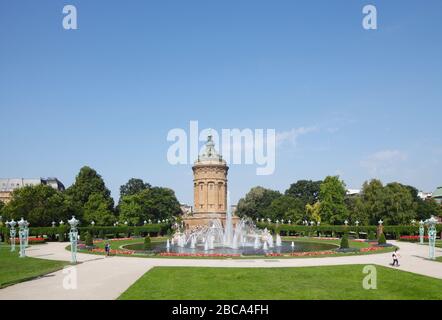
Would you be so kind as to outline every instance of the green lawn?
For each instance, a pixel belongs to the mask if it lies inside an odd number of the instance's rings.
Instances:
[[[46,274],[51,273],[64,267],[67,263],[58,261],[54,261],[32,258],[28,257],[24,258],[19,258],[18,245],[15,252],[10,252],[10,246],[0,245],[0,288],[6,287],[6,286],[21,282]]]
[[[277,300],[319,299],[324,300],[335,299],[344,300],[362,300],[381,299],[386,300],[409,299],[442,300],[442,280],[427,277],[384,267],[377,266],[377,282],[378,288],[374,290],[365,290],[362,285],[363,279],[367,275],[362,272],[364,265],[351,265],[349,266],[334,266],[291,268],[218,268],[172,267],[157,267],[148,272],[120,296],[120,300],[163,300],[167,299],[176,300],[222,300],[226,299],[241,300],[258,300],[262,299]]]

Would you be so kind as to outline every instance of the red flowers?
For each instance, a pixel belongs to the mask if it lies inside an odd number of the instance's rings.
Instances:
[[[169,257],[224,257],[222,258],[231,257],[238,257],[241,255],[239,254],[215,254],[195,253],[164,253],[164,252],[159,254],[160,256]]]
[[[110,253],[110,254],[114,254],[119,255],[117,254],[124,255],[131,255],[135,253],[135,251],[129,250],[112,250],[111,248]],[[102,248],[94,248],[96,249],[92,249],[91,252],[98,253],[105,253],[105,250]]]
[[[360,249],[360,252],[371,252],[381,250],[384,248],[382,247],[367,247],[369,248],[364,248]]]
[[[45,243],[46,241],[46,239],[42,237],[29,237],[28,239],[28,243],[30,244],[34,244]],[[18,239],[20,238],[15,238],[15,243],[18,244],[20,240]],[[11,241],[11,239],[9,239],[9,244]]]
[[[101,243],[107,241],[105,242],[110,241],[122,241],[133,240],[133,238],[117,238],[113,239],[99,240],[95,240],[92,242],[97,243]]]
[[[409,241],[416,242],[420,240],[420,236],[402,236],[401,235],[400,240],[405,241]],[[428,240],[430,238],[427,236],[423,236],[424,240]]]

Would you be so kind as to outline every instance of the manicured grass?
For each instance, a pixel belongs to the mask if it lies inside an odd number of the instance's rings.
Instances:
[[[439,257],[438,258],[437,256],[436,261],[441,262],[442,262],[442,256]]]
[[[296,300],[300,299],[327,300],[333,299],[346,300],[388,300],[411,299],[437,300],[442,299],[442,280],[427,277],[384,267],[376,266],[377,274],[377,290],[365,290],[362,285],[364,277],[368,275],[363,273],[363,265],[349,265],[347,266],[334,266],[291,268],[206,268],[184,267],[157,267],[148,272],[120,296],[121,300],[163,300],[167,299],[176,300],[222,300],[226,299],[241,300],[259,300],[263,299],[276,300]]]
[[[0,245],[0,288],[28,280],[43,275],[53,272],[62,268],[67,264],[66,262],[46,260],[27,257],[23,258],[19,258],[18,247],[17,247],[15,252],[10,252],[10,246]]]

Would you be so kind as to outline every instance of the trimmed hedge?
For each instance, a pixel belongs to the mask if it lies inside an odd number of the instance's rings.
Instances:
[[[83,227],[78,228],[81,240],[85,238],[85,234],[88,232],[95,238],[99,237],[104,238],[109,235],[113,237],[129,237],[136,234],[144,237],[149,234],[160,235],[166,234],[170,228],[170,224],[150,224],[150,225],[131,227],[125,226],[113,227],[101,227],[97,226]],[[64,240],[68,241],[69,226],[65,224],[65,225],[54,227],[33,227],[29,228],[29,235],[35,237],[43,236],[44,235],[48,237],[48,240],[55,241],[57,240],[56,235],[61,235],[58,240]],[[6,227],[0,227],[0,234],[2,234],[2,239],[7,240],[9,237],[9,229]],[[18,228],[17,233],[18,235]]]
[[[257,223],[257,226],[262,229],[266,228],[270,231],[275,231],[276,229],[280,231],[282,235],[296,235],[307,236],[313,234],[320,234],[327,237],[342,237],[343,234],[347,232],[353,232],[357,234],[366,233],[365,237],[372,232],[376,234],[377,230],[377,226],[361,226],[329,225],[311,226],[279,224]],[[398,235],[419,235],[419,226],[403,225],[399,225],[397,226],[384,226],[383,230],[386,237],[390,239],[397,239]],[[442,232],[442,225],[438,224],[437,229],[438,233]]]

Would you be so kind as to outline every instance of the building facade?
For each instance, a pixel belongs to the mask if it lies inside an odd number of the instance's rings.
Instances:
[[[10,179],[0,179],[0,201],[6,203],[10,202],[12,198],[12,194],[14,190],[28,186],[47,185],[55,189],[60,191],[64,191],[65,189],[64,185],[56,178],[49,178],[45,179],[41,178],[33,179],[14,178]]]
[[[432,197],[438,204],[442,205],[442,186],[440,187],[438,187],[437,190],[432,193]]]
[[[193,179],[194,201],[193,212],[192,216],[185,217],[184,221],[187,228],[209,224],[213,219],[218,219],[224,224],[226,218],[227,208],[228,181],[227,177],[229,168],[226,163],[217,152],[211,135],[209,135],[208,140],[205,147],[205,151],[199,156],[193,167],[194,181]]]

